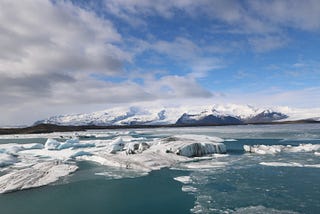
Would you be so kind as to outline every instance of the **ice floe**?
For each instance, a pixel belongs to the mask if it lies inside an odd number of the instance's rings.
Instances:
[[[182,191],[185,192],[197,192],[198,190],[198,189],[192,186],[187,185],[183,185],[185,186],[182,186]]]
[[[203,165],[191,162],[203,160],[207,158],[212,159],[215,154],[221,154],[226,153],[226,148],[221,138],[202,135],[174,135],[170,137],[161,137],[149,139],[142,137],[127,136],[125,131],[118,133],[107,139],[101,140],[97,139],[79,140],[77,136],[71,135],[66,137],[48,138],[44,144],[35,143],[29,144],[0,144],[0,166],[8,166],[6,174],[0,177],[1,184],[0,193],[26,189],[44,185],[54,182],[60,178],[71,173],[77,169],[76,165],[77,161],[89,161],[111,167],[116,167],[124,171],[130,172],[134,171],[138,174],[143,174],[166,167],[172,167],[184,163],[189,165],[183,167],[197,168],[202,167],[215,167],[215,160],[211,160],[211,164]]]
[[[169,137],[164,139],[164,142],[170,143],[169,144],[166,151],[174,153],[178,155],[189,157],[200,157],[209,154],[214,154],[216,153],[221,154],[226,153],[226,149],[225,144],[221,143],[223,140],[219,138],[214,137],[202,136],[197,137],[196,135],[182,135],[180,136],[175,136]]]
[[[255,214],[259,213],[270,214],[298,214],[297,212],[286,210],[277,210],[272,208],[268,208],[261,205],[257,205],[259,206],[253,206],[238,208],[234,211],[230,213],[237,214]]]
[[[288,146],[282,145],[244,145],[243,147],[246,152],[255,153],[264,155],[265,154],[276,154],[282,152],[312,152],[319,151],[320,149],[320,144],[300,144],[299,146],[295,146],[287,145]]]
[[[0,153],[0,167],[3,167],[14,164],[15,163],[18,161],[17,157],[14,156],[9,154],[4,153]]]
[[[77,170],[78,166],[71,164],[67,164],[62,162],[56,161],[46,162],[38,163],[30,167],[23,169],[13,171],[0,177],[0,193],[4,193],[9,192],[26,189],[43,186],[51,183],[57,181],[61,177],[63,177]]]
[[[192,180],[190,176],[178,176],[180,177],[175,177],[174,180],[178,181],[184,184],[187,184],[192,182]]]
[[[267,166],[282,167],[299,167],[316,168],[320,168],[320,164],[304,164],[293,162],[288,163],[282,162],[262,162],[259,164]]]

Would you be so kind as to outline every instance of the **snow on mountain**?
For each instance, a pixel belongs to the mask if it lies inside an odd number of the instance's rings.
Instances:
[[[226,124],[236,124],[277,121],[309,119],[320,121],[320,109],[295,109],[287,107],[258,108],[248,105],[243,105],[229,104],[225,105],[215,104],[216,105],[198,106],[185,106],[173,107],[151,106],[137,106],[112,108],[101,111],[83,114],[78,114],[54,116],[44,120],[37,121],[36,124],[44,123],[62,125],[154,125],[177,124]]]

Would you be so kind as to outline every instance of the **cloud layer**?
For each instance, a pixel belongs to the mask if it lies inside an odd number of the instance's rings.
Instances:
[[[218,78],[222,69],[228,67],[242,51],[259,55],[281,49],[291,45],[293,40],[289,35],[288,28],[305,32],[317,33],[320,29],[320,4],[318,0],[299,1],[295,0],[279,1],[271,1],[201,0],[197,1],[187,0],[172,1],[156,0],[152,1],[148,0],[102,0],[98,6],[95,1],[84,2],[72,1],[29,0],[19,1],[2,0],[0,4],[0,84],[0,111],[5,113],[1,120],[0,125],[28,123],[53,114],[89,110],[115,104],[129,104],[135,102],[148,102],[189,99],[207,99],[213,102],[221,97],[214,95],[223,94],[220,90],[215,90],[214,85],[216,81],[224,81],[228,76],[222,80]],[[315,93],[313,89],[301,91],[302,97],[306,93],[310,94]],[[171,23],[183,20],[170,27]],[[285,90],[281,95],[286,94]]]

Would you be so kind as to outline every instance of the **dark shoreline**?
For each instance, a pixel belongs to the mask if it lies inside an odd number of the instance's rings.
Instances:
[[[92,125],[70,126],[66,126],[51,124],[40,124],[32,126],[21,128],[0,128],[0,135],[17,134],[34,134],[43,133],[62,132],[83,131],[97,129],[113,130],[118,129],[125,129],[148,128],[165,128],[188,127],[198,127],[219,126],[242,125],[268,125],[291,124],[301,124],[320,123],[320,121],[308,120],[298,120],[296,121],[270,122],[258,123],[233,124],[196,124],[180,125],[176,124],[162,125],[134,125],[112,126],[102,126]]]

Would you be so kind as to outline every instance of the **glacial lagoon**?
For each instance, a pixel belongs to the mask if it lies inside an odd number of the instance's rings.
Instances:
[[[0,184],[2,189],[11,188],[7,193],[0,194],[1,213],[7,214],[30,213],[196,213],[317,213],[320,209],[320,124],[297,124],[295,125],[258,125],[236,126],[152,129],[104,130],[73,133],[59,133],[28,135],[14,135],[0,136],[0,148],[1,158],[0,179],[11,173],[18,179],[14,182],[8,180]],[[174,146],[165,140],[174,138],[195,142],[212,141],[225,144],[227,152],[207,154],[202,157],[186,157],[175,154]],[[35,165],[39,168],[36,179],[31,183],[24,183],[26,190],[20,190],[22,177],[28,179],[21,171],[33,174]],[[139,152],[126,153],[134,141],[139,144],[144,143],[150,145]],[[58,168],[48,173],[42,173],[41,169],[43,162]],[[110,149],[115,142],[122,143],[124,147],[112,153]],[[60,144],[52,149],[48,149],[48,139],[56,140]],[[76,144],[66,144],[68,139],[80,139]],[[181,144],[175,142],[175,147]]]

